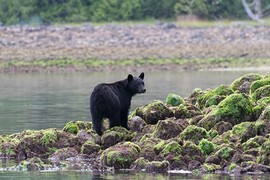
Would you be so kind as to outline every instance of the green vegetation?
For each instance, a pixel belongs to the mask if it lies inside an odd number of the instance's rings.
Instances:
[[[158,0],[160,1],[152,0],[75,0],[59,0],[55,1],[49,0],[42,0],[38,1],[34,0],[0,0],[0,18],[3,24],[7,25],[16,24],[24,24],[28,23],[33,24],[42,24],[70,22],[83,22],[87,21],[98,22],[137,20],[146,19],[171,19],[177,16],[190,15],[204,19],[210,20],[213,19],[245,19],[247,16],[242,5],[242,1],[228,0],[210,0],[212,1],[202,0],[191,1],[183,0]],[[262,0],[262,7],[266,7],[269,4],[269,0]]]

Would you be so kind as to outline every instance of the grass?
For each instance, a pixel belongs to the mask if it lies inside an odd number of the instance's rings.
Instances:
[[[28,61],[18,60],[0,62],[0,69],[21,68],[29,68],[33,67],[40,68],[44,69],[53,67],[56,68],[63,68],[72,67],[80,69],[85,67],[94,68],[110,67],[139,66],[149,66],[154,65],[158,66],[165,65],[188,66],[202,68],[207,67],[249,67],[270,66],[270,59],[262,59],[256,58],[258,59],[236,58],[219,58],[197,59],[154,59],[148,58],[150,59],[138,59],[130,60],[132,59],[120,60],[111,60],[89,59],[84,60],[70,59],[43,60]]]

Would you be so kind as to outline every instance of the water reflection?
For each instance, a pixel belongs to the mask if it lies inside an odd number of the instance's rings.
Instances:
[[[1,74],[0,79],[0,130],[0,134],[9,134],[27,129],[62,128],[69,120],[90,120],[89,107],[89,96],[94,86],[101,82],[113,82],[117,80],[124,79],[128,73],[106,73],[55,74],[23,74],[15,75]],[[133,97],[131,111],[136,107],[149,103],[155,99],[159,99],[164,101],[168,93],[173,92],[184,97],[190,95],[195,88],[199,88],[204,89],[209,88],[213,88],[221,84],[230,84],[236,78],[248,72],[233,72],[229,71],[223,72],[153,72],[149,73],[145,72],[145,80],[147,93],[138,95]],[[259,72],[263,74],[267,72]],[[135,73],[134,75],[140,75]]]

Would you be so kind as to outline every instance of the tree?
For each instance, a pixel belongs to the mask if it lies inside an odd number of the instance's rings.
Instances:
[[[261,21],[261,18],[263,18],[265,12],[270,8],[269,1],[266,0],[263,4],[262,0],[252,0],[247,2],[246,0],[242,0],[242,3],[245,10],[247,14],[252,20],[257,21]],[[263,10],[262,7],[265,7]]]

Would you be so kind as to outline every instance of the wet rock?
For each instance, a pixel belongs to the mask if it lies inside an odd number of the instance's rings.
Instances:
[[[209,90],[204,92],[198,96],[196,103],[196,106],[200,108],[201,109],[207,107],[209,107],[213,105],[217,105],[227,96],[233,93],[233,90],[231,88],[224,85],[221,85],[213,90]]]
[[[170,165],[171,164],[167,161],[153,161],[146,163],[146,168],[145,166],[146,172],[151,173],[167,173],[169,169]]]
[[[252,94],[258,89],[264,86],[269,85],[270,85],[270,78],[265,78],[263,79],[262,79],[255,81],[251,84],[250,91],[250,95],[254,95]]]
[[[165,119],[167,120],[160,120],[156,125],[155,129],[153,133],[153,136],[156,138],[164,139],[166,139],[164,140],[173,138],[177,136],[188,126],[188,122],[185,120]]]
[[[208,155],[214,151],[215,145],[211,142],[206,139],[202,139],[199,144],[200,145],[198,145],[201,151],[204,155]]]
[[[148,124],[155,124],[160,120],[164,120],[164,119],[169,117],[173,117],[173,112],[160,101],[156,100],[151,103],[147,105],[138,108],[131,114],[138,116],[139,116]]]
[[[230,124],[232,123],[222,121],[220,122],[219,122],[212,128],[216,130],[217,130],[218,134],[221,134],[219,135],[223,134],[223,133],[228,131],[232,129],[234,127]]]
[[[162,157],[167,157],[165,156],[172,155],[177,156],[181,154],[182,153],[182,149],[180,145],[175,141],[171,141],[170,143],[166,144],[160,154],[161,154]]]
[[[201,168],[202,170],[202,172],[207,173],[211,173],[212,172],[213,173],[214,172],[222,169],[223,168],[219,165],[211,163],[204,163]]]
[[[137,145],[131,142],[123,142],[125,143],[120,143],[114,146],[108,148],[102,152],[101,157],[101,162],[103,166],[105,166],[114,167],[116,171],[117,170],[122,169],[126,169],[130,168],[131,164],[137,159],[140,151],[140,147]]]
[[[134,172],[138,172],[144,170],[146,166],[147,163],[149,163],[149,161],[143,157],[136,159],[131,165],[130,169]]]
[[[255,123],[253,122],[242,122],[242,123],[235,125],[231,131],[231,133],[239,138],[242,143],[247,141],[249,139],[256,136],[256,130]]]
[[[63,129],[63,131],[75,134],[76,135],[79,131],[79,130],[83,129],[86,130],[90,130],[92,125],[90,125],[92,124],[88,122],[76,121],[71,121],[67,123]]]
[[[87,141],[90,140],[96,143],[97,144],[101,145],[101,140],[100,136],[96,134],[97,133],[92,130],[81,130],[77,133],[78,141],[82,144],[83,144]]]
[[[190,157],[190,160],[200,160],[201,162],[204,161],[204,157],[201,151],[197,145],[191,141],[187,141],[183,144],[182,149],[182,155],[188,157],[186,156]],[[199,157],[201,158],[196,158]]]
[[[179,105],[184,103],[184,99],[180,96],[176,94],[172,93],[169,93],[166,98],[166,104],[168,105],[175,106],[179,106]]]
[[[101,148],[101,146],[95,143],[91,140],[86,141],[82,146],[81,149],[81,153],[84,154],[91,155],[91,154],[99,152]]]
[[[16,169],[24,171],[39,171],[44,170],[46,166],[44,162],[39,158],[37,157],[36,157],[26,160],[20,162],[20,163],[16,168]]]
[[[214,154],[220,159],[224,159],[224,160],[228,161],[233,157],[234,153],[234,149],[230,147],[226,146],[222,147]]]
[[[217,123],[221,121],[228,122],[234,125],[238,124],[244,121],[251,121],[253,118],[253,107],[250,101],[242,94],[231,94],[225,99],[199,122],[198,124],[208,130],[209,130],[214,127]]]
[[[105,131],[101,138],[101,140],[102,148],[105,149],[116,144],[125,140],[126,141],[130,141],[134,136],[134,134],[133,134],[125,128],[124,127],[116,126],[118,127],[114,127]]]
[[[252,95],[251,98],[256,101],[260,99],[269,97],[270,95],[270,85],[266,85],[264,86],[263,86],[257,89],[256,90]]]
[[[155,150],[155,146],[161,142],[162,140],[163,142],[163,140],[156,138],[151,137],[146,139],[142,142],[141,142],[137,144],[141,147],[140,156],[140,157],[144,157],[144,158],[149,160],[150,161],[154,160],[156,156],[157,155]]]
[[[238,78],[239,79],[234,80],[233,83],[229,86],[235,91],[239,91],[240,93],[244,93],[248,95],[250,91],[250,87],[253,82],[258,80],[262,79],[262,76],[258,74],[256,74],[250,73],[252,74],[247,74]]]
[[[266,138],[262,136],[256,136],[252,138],[251,138],[247,141],[242,144],[243,150],[247,151],[248,150],[255,148],[257,148],[261,147],[261,146],[266,140]]]
[[[204,138],[208,138],[209,136],[207,132],[204,128],[193,125],[190,125],[186,127],[184,131],[180,133],[179,137],[181,138],[179,139],[185,140],[189,140],[195,143],[196,144],[198,144],[200,140]]]
[[[188,103],[184,103],[186,104],[182,104],[178,106],[179,107],[173,109],[174,111],[174,117],[178,119],[181,118],[181,119],[190,118],[197,116],[202,115],[200,108],[199,110],[195,105]]]
[[[66,147],[68,148],[64,148],[56,150],[50,157],[50,160],[55,163],[60,163],[62,161],[66,160],[67,158],[74,157],[77,155],[78,155],[78,151],[74,148],[70,147]]]
[[[136,132],[141,132],[146,124],[144,120],[140,117],[139,116],[135,116],[131,118],[129,122],[129,126],[131,131]]]
[[[212,156],[207,157],[205,161],[205,163],[211,164],[215,164],[219,165],[220,163],[220,159],[215,155],[210,155]]]

